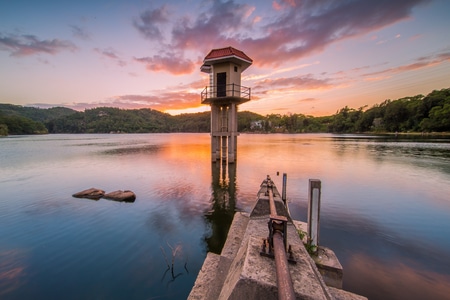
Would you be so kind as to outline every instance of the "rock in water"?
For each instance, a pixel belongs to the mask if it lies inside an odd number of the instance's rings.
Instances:
[[[99,189],[93,188],[89,188],[91,189],[84,190],[80,192],[74,194],[71,196],[78,198],[86,198],[95,200],[99,200],[101,198],[105,195],[105,191]]]
[[[117,191],[111,192],[102,196],[106,199],[115,200],[113,201],[130,202],[134,202],[136,198],[136,196],[133,192],[128,190],[122,191],[123,190],[119,190]]]

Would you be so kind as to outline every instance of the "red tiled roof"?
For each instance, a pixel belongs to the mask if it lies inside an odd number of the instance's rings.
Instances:
[[[232,47],[228,47],[224,48],[216,49],[211,50],[209,54],[206,56],[204,60],[212,60],[220,58],[234,56],[241,59],[249,62],[251,63],[254,61],[249,57],[244,53],[245,52],[239,50]]]

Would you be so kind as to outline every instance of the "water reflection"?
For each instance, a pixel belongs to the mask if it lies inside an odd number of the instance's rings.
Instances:
[[[344,268],[344,289],[361,294],[371,299],[429,299],[431,294],[433,299],[444,299],[443,295],[449,295],[450,286],[444,284],[450,280],[448,272],[450,265],[449,261],[445,259],[448,255],[439,245],[416,239],[412,239],[403,233],[398,233],[382,224],[377,224],[367,217],[340,212],[340,216],[326,214],[321,217],[321,239],[326,241],[326,246],[332,246]]]
[[[450,292],[450,276],[447,274],[441,274],[419,268],[412,260],[405,263],[392,261],[387,263],[361,253],[355,253],[351,257],[346,267],[346,280],[352,283],[352,290],[358,292],[362,293],[370,299],[447,299]]]
[[[208,247],[208,251],[218,254],[220,254],[226,239],[230,227],[232,222],[236,206],[236,163],[232,164],[226,164],[219,162],[213,162],[211,166],[212,178],[212,209],[204,215],[210,227],[209,235],[205,239]]]
[[[24,280],[25,276],[26,268],[23,262],[25,256],[23,252],[17,249],[0,252],[0,298],[18,289],[25,284]]]
[[[344,287],[373,299],[400,299],[422,295],[424,290],[430,299],[447,297],[450,265],[450,200],[450,139],[406,140],[392,138],[306,134],[302,135],[264,135],[244,134],[240,136],[238,165],[210,164],[210,136],[206,134],[127,134],[121,135],[50,135],[0,139],[0,299],[186,299],[208,251],[220,253],[236,210],[250,211],[254,204],[256,190],[266,175],[282,171],[289,175],[287,194],[291,213],[295,219],[306,221],[308,178],[320,178],[323,183],[321,226],[321,243],[334,250],[344,268]],[[138,197],[133,205],[112,201],[84,201],[72,198],[74,192],[93,186],[109,191],[131,189]]]
[[[153,154],[161,150],[161,146],[157,145],[146,145],[142,146],[136,147],[131,147],[115,148],[103,151],[102,155],[103,154],[110,155],[121,155],[142,154]]]

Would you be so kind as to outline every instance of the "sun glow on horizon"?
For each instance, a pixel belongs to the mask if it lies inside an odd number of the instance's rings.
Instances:
[[[203,112],[210,111],[210,106],[204,105],[206,106],[201,106],[189,108],[181,109],[172,109],[164,110],[164,112],[173,115],[187,114],[194,113],[198,113]]]

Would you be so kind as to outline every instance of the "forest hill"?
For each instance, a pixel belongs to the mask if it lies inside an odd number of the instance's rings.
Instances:
[[[345,107],[330,116],[314,117],[301,114],[271,114],[264,116],[248,111],[238,112],[238,132],[283,133],[324,133],[401,132],[450,132],[450,88],[433,91],[426,96],[420,95],[393,100],[387,100],[370,108],[364,107],[356,109]],[[210,112],[183,114],[174,116],[151,109],[141,109],[129,110],[107,107],[87,109],[83,112],[76,111],[68,108],[60,107],[45,109],[7,104],[0,104],[0,135],[19,134],[72,133],[108,133],[112,132],[131,133],[207,132],[210,128]]]

